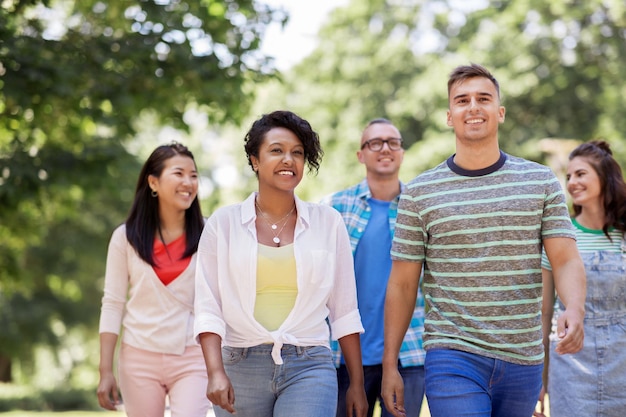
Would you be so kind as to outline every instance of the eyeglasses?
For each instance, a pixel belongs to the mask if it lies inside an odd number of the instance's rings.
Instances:
[[[390,150],[395,151],[402,149],[402,145],[403,141],[401,138],[391,138],[387,139],[376,138],[365,141],[360,148],[363,149],[367,146],[371,151],[378,152],[383,149],[384,144],[387,144]]]

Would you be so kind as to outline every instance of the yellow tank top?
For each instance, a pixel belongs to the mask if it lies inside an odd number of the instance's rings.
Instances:
[[[256,297],[254,316],[257,321],[270,331],[278,329],[292,310],[297,294],[296,264],[292,244],[279,247],[274,247],[258,244],[257,282]]]

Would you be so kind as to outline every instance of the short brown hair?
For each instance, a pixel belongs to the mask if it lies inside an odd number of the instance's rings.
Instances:
[[[489,79],[494,85],[497,91],[498,99],[500,99],[500,88],[497,80],[486,68],[480,65],[472,63],[473,64],[456,67],[451,73],[448,80],[448,97],[452,88],[456,83],[461,82],[467,79],[477,77],[483,77]]]

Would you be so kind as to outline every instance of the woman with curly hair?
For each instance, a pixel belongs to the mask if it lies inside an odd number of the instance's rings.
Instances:
[[[236,412],[239,417],[275,416],[294,417],[327,417],[335,414],[337,399],[337,379],[329,345],[329,333],[338,340],[345,355],[351,383],[347,399],[350,412],[363,417],[367,411],[359,336],[363,330],[358,309],[351,246],[341,215],[330,206],[301,201],[294,192],[301,180],[306,166],[314,172],[318,169],[322,154],[318,136],[307,121],[288,111],[275,111],[256,120],[245,137],[245,149],[249,164],[258,178],[258,189],[243,202],[216,210],[209,219],[200,240],[196,278],[195,331],[203,350],[209,379],[206,396],[216,405],[215,412],[218,417],[223,417]]]

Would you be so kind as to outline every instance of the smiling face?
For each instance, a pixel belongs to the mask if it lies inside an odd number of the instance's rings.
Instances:
[[[157,193],[160,210],[172,209],[178,211],[185,211],[190,207],[197,195],[198,189],[198,175],[195,164],[192,158],[181,155],[175,155],[165,161],[163,169],[159,177],[153,175],[149,175],[148,180],[151,190]]]
[[[485,77],[478,76],[459,81],[451,87],[449,95],[449,109],[447,113],[447,124],[454,128],[457,140],[471,142],[487,140],[497,141],[498,125],[504,121],[505,115],[505,108],[501,106],[497,90],[492,81]]]
[[[566,177],[567,184],[566,185],[568,193],[571,195],[573,203],[582,207],[590,207],[602,204],[602,187],[600,178],[592,165],[588,162],[587,158],[578,156],[569,161]]]
[[[253,167],[258,176],[260,189],[266,188],[283,191],[288,191],[292,192],[302,179],[305,163],[305,154],[303,145],[299,138],[291,131],[285,128],[280,127],[276,127],[269,130],[265,135],[263,141],[259,147],[258,156],[250,156]]]
[[[365,165],[368,175],[385,176],[398,176],[404,153],[404,149],[391,150],[388,143],[384,143],[381,151],[372,151],[369,146],[364,146],[361,150],[357,151],[358,160]],[[384,140],[397,139],[401,138],[399,130],[391,124],[387,123],[374,123],[367,127],[362,134],[361,145],[373,139],[380,139]]]

